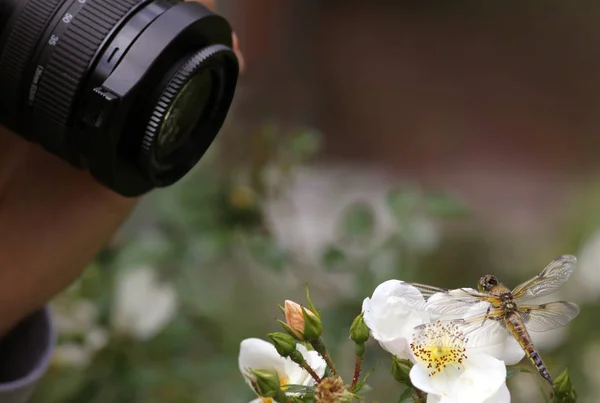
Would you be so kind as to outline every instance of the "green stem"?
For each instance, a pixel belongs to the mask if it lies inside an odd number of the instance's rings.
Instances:
[[[351,391],[355,392],[354,391],[359,380],[361,368],[363,360],[363,358],[362,357],[357,355],[355,358],[355,366],[353,379],[351,387]]]
[[[327,350],[323,341],[322,337],[320,337],[316,340],[311,342],[312,347],[318,352],[325,361],[327,365],[331,371],[334,377],[338,377],[339,376],[334,364]]]
[[[299,364],[302,368],[306,370],[316,382],[318,385],[322,380],[316,373],[308,364],[305,360],[302,364]]]
[[[290,357],[292,360],[294,362],[307,371],[316,382],[318,384],[320,383],[322,379],[321,379],[305,360],[301,353],[296,350]]]

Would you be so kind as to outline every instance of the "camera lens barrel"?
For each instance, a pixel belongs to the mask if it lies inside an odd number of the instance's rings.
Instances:
[[[221,128],[233,100],[239,72],[236,56],[232,49],[231,29],[226,20],[197,3],[185,3],[179,0],[22,0],[11,4],[12,12],[0,8],[5,27],[0,25],[0,122],[28,140],[39,143],[50,152],[80,168],[87,169],[104,185],[125,196],[137,196],[157,187],[169,186],[179,180],[198,162]]]

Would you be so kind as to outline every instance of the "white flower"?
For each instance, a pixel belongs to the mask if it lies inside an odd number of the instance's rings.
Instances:
[[[506,368],[503,362],[489,355],[480,353],[474,353],[467,348],[466,339],[457,326],[451,322],[441,322],[437,321],[424,326],[416,332],[411,346],[414,356],[415,364],[410,372],[410,377],[414,386],[428,394],[428,402],[453,403],[510,403],[510,395],[506,386]]]
[[[272,344],[263,340],[255,338],[250,338],[242,341],[240,346],[239,361],[239,368],[247,383],[252,386],[252,376],[248,370],[267,370],[277,372],[282,386],[284,389],[286,384],[310,386],[314,385],[315,381],[308,373],[297,364],[290,359],[281,357]],[[323,376],[326,368],[326,364],[316,351],[308,351],[302,344],[297,344],[297,349],[304,357],[306,361],[319,377]],[[276,403],[272,399],[259,397],[258,399],[252,401],[252,403]]]
[[[394,220],[385,203],[386,194],[394,182],[391,176],[379,170],[339,165],[294,168],[292,176],[285,178],[285,186],[280,194],[274,194],[266,200],[264,206],[267,223],[280,245],[293,253],[305,262],[320,262],[324,248],[337,240],[340,221],[345,213],[346,207],[354,203],[364,203],[373,209],[375,221],[375,230],[374,239],[382,240],[394,232]],[[272,172],[268,179],[271,189],[277,184]],[[294,227],[294,232],[288,229]]]
[[[86,367],[90,364],[92,357],[92,351],[77,343],[65,343],[55,347],[52,359],[53,365],[60,367],[64,367],[82,369]]]
[[[409,345],[415,327],[431,321],[430,314],[422,310],[416,309],[419,305],[423,306],[425,301],[421,293],[416,288],[409,284],[398,280],[389,280],[377,286],[371,298],[366,298],[363,303],[364,321],[371,331],[372,335],[384,349],[399,358],[407,358],[411,356]]]
[[[104,348],[108,344],[109,340],[109,335],[107,331],[103,328],[99,327],[95,327],[86,334],[84,343],[86,347],[92,351],[96,352]]]
[[[113,326],[120,333],[127,334],[141,340],[149,339],[158,333],[173,317],[176,312],[178,303],[176,291],[172,285],[159,282],[154,271],[146,266],[124,272],[117,281],[115,309],[113,320]]]
[[[505,360],[512,364],[521,360],[525,354],[514,338],[495,321],[488,321],[482,329],[470,327],[467,338],[463,333],[464,328],[450,320],[470,317],[475,314],[485,313],[488,307],[487,302],[466,303],[463,297],[466,291],[458,290],[433,295],[426,301],[420,291],[410,284],[397,280],[390,280],[378,285],[371,298],[366,298],[363,304],[364,319],[373,336],[384,349],[400,358],[408,358],[415,364],[411,370],[410,376],[414,385],[428,394],[428,402],[459,403],[501,403],[510,402],[510,395],[506,386],[506,373]]]

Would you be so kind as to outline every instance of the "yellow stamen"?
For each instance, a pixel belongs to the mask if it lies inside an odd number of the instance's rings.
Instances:
[[[466,344],[467,340],[454,323],[447,323],[443,324],[439,321],[424,326],[419,332],[415,333],[413,342],[410,346],[417,360],[430,369],[429,376],[432,376],[444,370],[447,366],[452,365],[461,370],[464,359],[467,359],[466,352]]]
[[[279,378],[282,391],[287,389],[287,384],[289,383],[289,379],[287,377],[280,375],[279,374]]]

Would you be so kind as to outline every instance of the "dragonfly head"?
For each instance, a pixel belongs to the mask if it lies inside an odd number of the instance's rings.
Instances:
[[[478,290],[481,292],[488,292],[499,284],[497,279],[495,276],[491,275],[486,275],[482,277],[481,277],[478,283]]]

